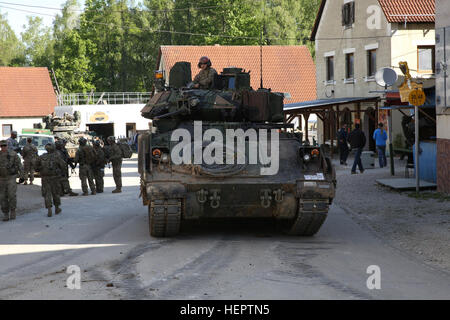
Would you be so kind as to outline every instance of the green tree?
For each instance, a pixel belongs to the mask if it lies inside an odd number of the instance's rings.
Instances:
[[[43,19],[39,17],[27,17],[28,24],[24,25],[25,31],[21,33],[21,41],[25,48],[25,60],[26,65],[35,66],[42,66],[50,68],[53,61],[53,45],[54,45],[52,37],[51,28],[45,27],[43,25]]]
[[[22,45],[9,25],[7,20],[7,16],[0,13],[0,66],[19,66],[25,64],[24,50]]]

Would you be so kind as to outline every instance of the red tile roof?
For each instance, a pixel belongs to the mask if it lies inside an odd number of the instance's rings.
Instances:
[[[57,102],[56,96],[53,87],[47,68],[35,67],[0,67],[0,117],[41,117],[53,112]]]
[[[407,22],[435,22],[435,0],[379,0],[380,5],[383,10],[388,22],[393,23],[400,23]]]
[[[292,99],[285,99],[285,103],[292,103],[312,100],[316,100],[316,82],[315,65],[308,49],[306,46],[263,46],[263,86],[277,92],[285,92],[290,93]],[[224,67],[234,66],[243,68],[251,71],[251,86],[255,89],[259,88],[260,84],[260,46],[161,46],[159,58],[157,62],[157,68],[159,68],[160,61],[164,62],[163,68],[167,73],[176,61],[187,61],[191,63],[192,73],[192,78],[200,71],[197,67],[198,61],[201,56],[208,56],[211,60],[213,69],[214,67],[219,74]]]

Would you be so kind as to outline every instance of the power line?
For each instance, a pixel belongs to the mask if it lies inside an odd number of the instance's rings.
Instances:
[[[227,5],[215,5],[215,6],[193,7],[178,8],[168,9],[151,9],[139,10],[137,11],[144,12],[160,12],[177,11],[198,10],[211,9],[215,8],[228,7]],[[16,6],[34,8],[45,9],[62,11],[65,8],[60,8],[43,6],[33,5],[19,4],[8,2],[0,1],[0,4],[4,4]],[[125,10],[113,10],[109,12],[125,12]],[[79,9],[72,9],[70,10],[83,12],[85,10]]]
[[[220,34],[198,33],[181,31],[169,30],[154,29],[148,28],[143,28],[135,27],[141,30],[144,30],[156,33],[167,33],[174,34],[195,36],[210,37],[215,37],[233,39],[260,40],[260,38],[255,36],[237,36]],[[386,38],[390,38],[404,36],[410,36],[410,34],[400,34],[402,35],[382,36],[371,36],[357,37],[347,38],[343,37],[327,38],[318,38],[314,40],[356,40],[369,39]],[[57,15],[46,14],[44,13],[21,9],[9,7],[4,6],[0,5],[0,9],[1,8],[9,9],[32,14],[50,16],[55,18]],[[115,27],[122,30],[126,29],[130,29],[133,27],[125,26],[117,26],[111,23],[108,23],[84,20],[85,23]],[[297,41],[300,39],[288,37],[286,38],[269,37],[264,38],[267,40],[290,41],[288,40]],[[0,4],[5,2],[0,2]]]

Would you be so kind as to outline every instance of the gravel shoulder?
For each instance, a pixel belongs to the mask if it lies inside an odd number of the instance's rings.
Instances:
[[[449,273],[450,267],[450,197],[439,194],[435,191],[421,191],[422,197],[413,197],[414,191],[406,191],[400,192],[378,185],[375,180],[382,178],[392,178],[389,167],[385,168],[378,168],[378,159],[376,159],[376,169],[366,169],[363,174],[351,175],[350,170],[354,159],[348,158],[348,166],[341,166],[337,158],[333,161],[336,167],[337,185],[335,202],[341,207],[359,224],[365,226],[377,236],[395,248],[405,251],[428,265]],[[396,177],[404,178],[404,161],[395,160]]]

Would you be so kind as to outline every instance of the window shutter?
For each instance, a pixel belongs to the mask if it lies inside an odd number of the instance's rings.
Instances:
[[[346,8],[344,4],[342,7],[342,24],[344,27],[346,23],[345,14],[346,10],[345,10]]]
[[[352,3],[349,3],[350,10],[348,11],[350,11],[349,24],[353,24],[355,21],[355,2],[350,2]]]

